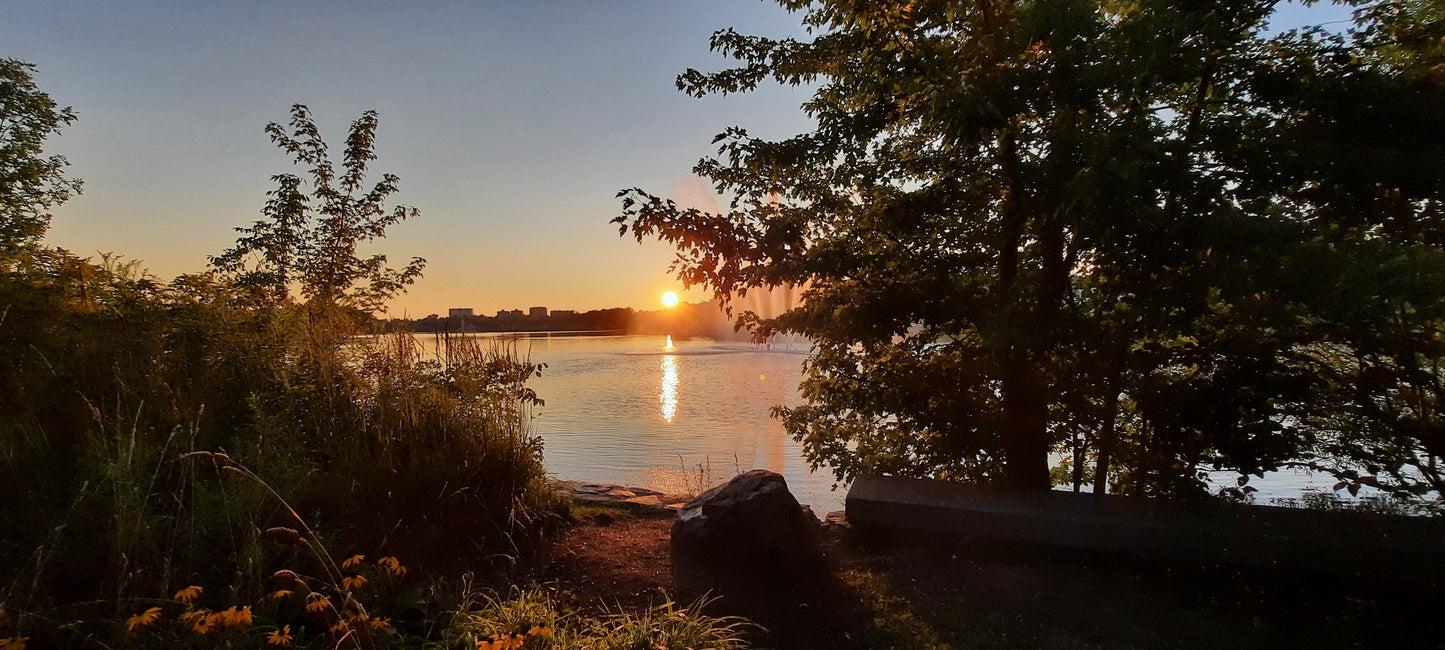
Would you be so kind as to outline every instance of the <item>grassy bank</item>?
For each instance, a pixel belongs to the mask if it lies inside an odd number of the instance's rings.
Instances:
[[[432,590],[393,610],[393,625],[422,624],[461,593],[440,578],[507,565],[526,551],[541,529],[553,498],[544,485],[540,442],[528,434],[528,413],[539,401],[525,383],[538,369],[507,347],[482,348],[472,339],[442,340],[441,355],[424,355],[421,342],[405,333],[355,339],[359,314],[299,305],[248,306],[226,287],[197,275],[165,285],[107,257],[98,263],[44,250],[0,276],[0,482],[0,605],[5,612],[0,638],[30,638],[37,647],[76,642],[123,643],[138,626],[126,624],[132,616],[192,586],[203,588],[190,605],[214,611],[258,605],[279,588],[271,576],[284,569],[341,583],[334,559],[354,556],[402,558],[409,571],[403,584]],[[305,530],[299,543],[275,530]]]

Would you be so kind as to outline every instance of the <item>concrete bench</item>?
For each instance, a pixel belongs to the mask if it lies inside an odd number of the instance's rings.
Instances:
[[[1183,504],[1114,496],[1052,491],[996,492],[950,482],[894,477],[864,476],[854,480],[846,500],[847,521],[859,527],[940,533],[965,539],[983,539],[1134,556],[1169,562],[1218,563],[1350,575],[1366,579],[1445,584],[1445,520],[1345,511],[1324,511],[1215,502]]]

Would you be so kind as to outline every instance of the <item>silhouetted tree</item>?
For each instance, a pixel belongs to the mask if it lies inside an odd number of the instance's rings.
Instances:
[[[33,81],[34,65],[11,59],[0,59],[0,259],[8,258],[23,248],[37,244],[47,231],[52,217],[49,211],[81,191],[81,180],[63,175],[69,161],[61,155],[43,156],[44,141],[77,118],[70,107],[61,108],[47,93],[40,91]]]
[[[277,184],[263,210],[264,219],[237,230],[243,235],[234,247],[210,259],[213,267],[233,277],[238,284],[255,290],[266,302],[288,302],[294,285],[308,304],[324,306],[339,306],[370,313],[382,310],[385,302],[402,291],[420,276],[426,260],[416,257],[400,270],[388,268],[386,255],[358,256],[359,245],[385,236],[386,228],[420,213],[409,206],[383,207],[388,198],[398,190],[399,177],[387,173],[369,189],[364,188],[367,165],[375,159],[374,144],[377,115],[369,110],[351,124],[339,174],[328,156],[327,146],[305,106],[293,105],[289,129],[277,123],[267,124],[266,133],[299,164],[307,167],[311,193],[303,191],[303,178],[288,173],[271,177]]]
[[[803,305],[772,320],[743,315],[762,335],[789,330],[810,336],[817,346],[801,390],[808,404],[779,412],[812,461],[831,465],[841,480],[864,471],[927,475],[1037,488],[1050,486],[1049,454],[1070,445],[1076,477],[1136,492],[1197,493],[1207,468],[1257,474],[1314,454],[1319,429],[1308,418],[1327,390],[1319,371],[1321,351],[1352,344],[1323,334],[1339,321],[1326,300],[1352,281],[1345,269],[1387,273],[1371,244],[1340,238],[1341,229],[1376,230],[1400,219],[1415,224],[1437,212],[1442,166],[1413,170],[1405,194],[1396,167],[1421,152],[1438,159],[1440,93],[1418,87],[1439,69],[1438,41],[1423,33],[1408,54],[1390,53],[1368,37],[1402,15],[1420,14],[1416,27],[1437,25],[1438,11],[1417,3],[1376,3],[1362,11],[1360,33],[1348,39],[1314,29],[1267,38],[1261,34],[1275,1],[986,2],[781,2],[818,34],[810,43],[717,32],[711,45],[742,64],[710,75],[688,69],[678,87],[694,96],[750,91],[766,80],[818,86],[805,108],[818,124],[815,131],[777,142],[755,138],[735,126],[718,136],[719,154],[695,168],[731,201],[724,215],[685,209],[638,189],[622,191],[621,231],[674,243],[679,277],[724,297],[785,284],[805,285]],[[1377,137],[1377,167],[1353,184],[1340,176],[1358,161],[1356,146]],[[1365,309],[1384,321],[1402,313],[1383,302]],[[1408,107],[1386,107],[1369,95],[1384,90]],[[1438,303],[1440,286],[1431,284],[1414,296]]]

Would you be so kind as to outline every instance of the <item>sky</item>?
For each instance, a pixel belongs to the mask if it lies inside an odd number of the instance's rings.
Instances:
[[[635,187],[704,207],[711,195],[690,168],[713,150],[711,137],[734,124],[762,137],[785,137],[810,130],[801,108],[808,89],[770,86],[752,94],[694,99],[675,90],[675,76],[689,67],[709,71],[727,67],[729,60],[708,51],[708,36],[722,27],[766,36],[808,38],[797,15],[760,0],[601,0],[509,2],[301,2],[0,0],[0,56],[34,63],[38,86],[80,117],[46,146],[71,160],[70,174],[85,179],[85,193],[56,210],[48,242],[84,256],[110,251],[136,260],[161,279],[199,270],[236,240],[234,229],[257,220],[275,174],[301,172],[262,132],[267,122],[286,122],[292,104],[307,104],[335,155],[340,153],[349,123],[370,108],[380,115],[373,180],[386,171],[402,178],[395,202],[418,207],[421,217],[393,227],[384,241],[364,252],[385,252],[398,267],[414,255],[428,259],[425,277],[392,304],[391,314],[420,317],[462,306],[484,313],[535,306],[582,310],[621,307],[657,309],[662,292],[683,289],[666,271],[673,251],[663,243],[622,238],[609,220],[620,212],[617,190]],[[1279,25],[1347,19],[1347,9],[1320,4],[1305,13],[1291,6]],[[708,298],[695,288],[682,297],[693,302]]]

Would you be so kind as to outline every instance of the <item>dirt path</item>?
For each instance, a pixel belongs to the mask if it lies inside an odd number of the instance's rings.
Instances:
[[[862,543],[836,527],[826,537],[834,573],[819,584],[771,587],[745,602],[718,601],[709,613],[747,615],[770,630],[752,639],[758,647],[835,649],[888,648],[1264,648],[1443,647],[1431,609],[1440,602],[1438,589],[1401,593],[1377,586],[1344,584],[1318,577],[1200,568],[1139,567],[1122,560],[1055,556],[1040,550],[912,543],[888,547]],[[578,608],[591,614],[620,607],[634,612],[662,602],[671,581],[669,537],[672,511],[614,510],[592,509],[550,546],[534,576],[574,595]]]
[[[662,603],[662,590],[671,588],[671,561],[669,547],[669,534],[673,512],[640,513],[603,513],[589,516],[567,531],[547,550],[536,578],[541,581],[554,582],[562,589],[573,593],[581,610],[591,613],[621,607],[632,611]]]

